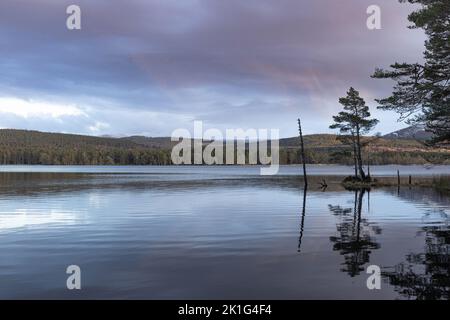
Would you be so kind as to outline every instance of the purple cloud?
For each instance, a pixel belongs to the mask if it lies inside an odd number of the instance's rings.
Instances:
[[[77,119],[78,127],[68,126],[71,131],[100,134],[143,133],[169,135],[175,126],[189,126],[193,119],[203,120],[215,127],[280,127],[282,136],[296,135],[295,120],[298,114],[305,118],[306,132],[326,131],[332,114],[339,110],[337,99],[352,85],[359,89],[370,103],[373,98],[389,94],[392,84],[368,78],[376,66],[388,66],[394,60],[413,61],[421,58],[424,36],[420,31],[407,29],[407,15],[413,7],[390,0],[377,0],[382,12],[382,30],[369,31],[366,27],[366,8],[373,3],[368,0],[337,1],[333,0],[229,0],[99,1],[3,0],[0,5],[0,97],[49,100],[64,104],[77,104],[89,116]],[[66,7],[74,3],[80,5],[82,12],[82,31],[70,31],[65,28]],[[53,127],[50,120],[43,126],[41,120],[21,122],[20,118],[2,125],[53,130],[61,128],[61,123]],[[118,114],[135,113],[127,121],[145,114],[152,114],[153,123],[123,123]],[[390,131],[396,123],[391,114],[374,112],[384,120],[377,130]],[[98,128],[95,123],[107,124]],[[90,132],[89,128],[96,128],[97,132]]]

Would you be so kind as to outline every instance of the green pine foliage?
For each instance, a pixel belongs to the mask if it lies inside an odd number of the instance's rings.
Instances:
[[[329,127],[332,129],[338,129],[341,135],[339,138],[342,143],[349,145],[352,147],[355,172],[355,177],[359,177],[362,181],[366,179],[366,175],[363,168],[364,164],[362,156],[363,154],[362,150],[363,146],[361,139],[362,135],[371,131],[379,121],[376,119],[371,119],[369,109],[364,100],[360,95],[358,91],[351,87],[347,93],[347,96],[340,98],[339,103],[343,106],[343,110],[333,117],[334,123]]]
[[[425,42],[424,63],[393,63],[390,70],[377,69],[372,77],[383,79],[391,79],[396,82],[391,96],[377,100],[380,109],[387,110],[393,110],[399,113],[402,120],[406,120],[410,123],[424,123],[427,130],[435,136],[430,142],[435,145],[450,145],[450,0],[400,0],[400,2],[408,2],[421,7],[409,15],[408,19],[412,22],[411,28],[420,28],[424,30],[427,38]]]

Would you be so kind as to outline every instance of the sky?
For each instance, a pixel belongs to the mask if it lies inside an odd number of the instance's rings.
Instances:
[[[281,137],[297,136],[297,118],[301,116],[305,134],[333,132],[329,128],[333,115],[341,110],[338,100],[352,86],[358,90],[380,122],[373,132],[387,133],[407,126],[397,122],[397,114],[377,110],[374,99],[389,96],[394,82],[369,78],[376,67],[387,67],[394,62],[416,62],[422,59],[424,36],[422,31],[408,29],[407,15],[414,9],[410,4],[402,4],[393,0],[92,0],[1,0],[0,8],[0,128],[10,128],[95,135],[123,136],[127,135],[170,136],[175,129],[183,128],[193,131],[193,121],[203,121],[203,128],[232,129],[279,129]],[[74,3],[81,8],[81,30],[68,30],[66,8]],[[369,30],[366,25],[368,6],[376,4],[381,8],[381,30]]]

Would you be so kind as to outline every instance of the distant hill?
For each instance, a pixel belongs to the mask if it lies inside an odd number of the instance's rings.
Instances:
[[[155,137],[135,136],[132,136],[128,137],[124,137],[119,139],[126,142],[130,142],[143,146],[153,148],[164,149],[164,148],[168,149],[172,147],[174,145],[173,144],[170,137]]]
[[[136,147],[140,145],[130,140],[103,136],[103,137],[83,135],[45,132],[29,130],[5,129],[0,129],[0,144],[14,146],[18,148],[27,147],[45,147],[62,146],[75,148],[96,146],[97,147],[106,147],[119,148]]]
[[[384,138],[389,139],[408,139],[427,140],[432,138],[432,134],[429,132],[425,131],[424,126],[420,125],[415,125],[408,127],[388,134],[383,136]]]
[[[0,164],[33,164],[78,165],[110,165],[119,164],[123,165],[132,164],[142,165],[157,164],[170,164],[170,155],[167,151],[156,148],[152,148],[135,142],[131,139],[92,136],[44,132],[23,130],[7,129],[2,129],[0,132]]]
[[[156,137],[134,136],[118,138],[56,133],[9,129],[0,129],[0,164],[39,164],[72,165],[167,165],[171,164],[171,149],[174,144],[169,137]],[[362,141],[370,141],[364,153],[370,156],[371,164],[406,164],[445,163],[450,164],[450,149],[431,149],[419,141],[401,136],[397,138],[388,135],[384,137],[364,137]],[[352,164],[351,148],[343,144],[332,134],[315,134],[304,136],[307,159],[309,163],[324,163]],[[280,164],[294,164],[299,162],[299,137],[280,139]]]

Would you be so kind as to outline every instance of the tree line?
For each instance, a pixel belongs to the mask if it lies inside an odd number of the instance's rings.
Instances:
[[[78,149],[60,148],[48,148],[44,149],[36,148],[22,148],[8,147],[0,146],[0,164],[5,165],[167,165],[171,164],[170,155],[170,151],[164,150],[136,149],[132,149],[128,150],[112,148],[105,149],[89,148]]]
[[[7,165],[171,165],[171,150],[167,149],[133,148],[115,148],[93,147],[74,148],[68,147],[22,147],[6,146],[0,143],[0,165]],[[449,164],[449,153],[418,151],[403,152],[393,151],[370,152],[370,159],[364,160],[372,165],[399,164]],[[306,161],[310,164],[329,164],[354,165],[354,158],[350,151],[344,147],[320,148],[309,147],[305,148]],[[281,165],[300,164],[300,152],[298,148],[288,147],[281,147],[279,153]]]
[[[136,143],[122,139],[96,137],[77,135],[18,130],[0,130],[0,164],[7,165],[17,164],[20,165],[32,165],[36,164],[47,165],[165,165],[170,164],[170,152],[167,150],[142,146]]]

